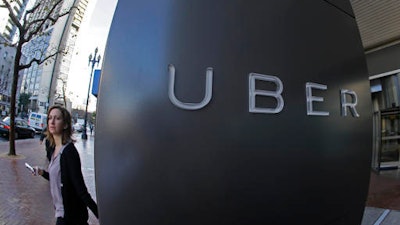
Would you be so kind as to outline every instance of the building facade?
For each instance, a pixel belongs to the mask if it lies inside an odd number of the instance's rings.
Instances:
[[[13,76],[14,62],[16,50],[12,47],[5,45],[0,45],[0,107],[0,116],[4,117],[9,114],[10,109],[11,91],[12,82]],[[17,27],[13,24],[9,18],[9,13],[8,9],[4,8],[0,8],[0,43],[11,43],[14,39],[17,34]],[[21,20],[25,14],[27,5],[31,0],[16,0],[9,3],[14,10],[14,12],[18,19]],[[17,90],[20,90],[21,79],[19,79],[18,86]],[[19,92],[17,91],[17,101],[19,97]],[[20,74],[20,78],[22,77]]]
[[[71,103],[66,92],[68,76],[71,62],[72,54],[84,14],[88,4],[88,0],[64,0],[58,9],[56,13],[62,13],[71,10],[69,14],[59,18],[55,24],[49,24],[44,27],[47,34],[39,37],[27,44],[24,48],[25,55],[27,60],[31,60],[34,55],[29,55],[33,48],[38,48],[48,54],[58,49],[63,50],[63,54],[58,54],[52,59],[41,65],[37,65],[33,66],[24,72],[24,77],[22,82],[23,86],[20,91],[32,94],[30,107],[31,111],[45,113],[50,105],[57,104],[63,105],[68,108],[71,108]],[[47,4],[51,4],[51,1],[42,1],[41,3],[44,10]],[[32,16],[40,16],[40,12]],[[70,10],[73,6],[78,9]]]
[[[377,171],[391,169],[396,169],[400,168],[400,62],[400,16],[398,13],[400,9],[400,1],[363,1],[351,0],[357,22],[359,27],[365,53],[371,89],[371,95],[373,106],[370,113],[373,113],[373,135],[372,168]]]
[[[12,41],[14,38],[17,32],[17,27],[13,24],[9,18],[8,14],[8,10],[4,8],[0,8],[0,31],[3,37],[4,38],[10,41]],[[31,0],[16,0],[10,2],[11,7],[14,9],[15,14],[20,21],[22,19],[28,4]]]
[[[2,45],[0,45],[0,101],[0,113],[1,117],[8,115],[10,109],[11,89],[12,80],[13,74],[14,63],[15,49],[13,48]],[[0,35],[0,42],[5,40],[5,38]]]

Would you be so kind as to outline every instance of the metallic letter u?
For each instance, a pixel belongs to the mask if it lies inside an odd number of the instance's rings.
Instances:
[[[197,110],[202,108],[206,106],[210,101],[212,97],[212,87],[213,69],[210,67],[207,68],[206,73],[206,85],[205,96],[203,100],[201,102],[197,103],[188,103],[182,102],[176,98],[175,93],[175,68],[171,63],[168,67],[169,73],[169,87],[168,92],[169,98],[172,103],[179,108],[189,110]]]

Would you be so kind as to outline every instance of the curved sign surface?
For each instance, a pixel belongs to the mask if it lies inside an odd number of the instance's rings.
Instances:
[[[369,84],[363,49],[354,17],[343,6],[351,6],[344,0],[342,6],[325,1],[282,0],[278,1],[168,0],[120,0],[111,27],[103,67],[99,91],[95,147],[96,180],[97,196],[102,224],[175,224],[197,224],[206,225],[241,224],[360,224],[363,213],[368,189],[372,143],[372,123]]]

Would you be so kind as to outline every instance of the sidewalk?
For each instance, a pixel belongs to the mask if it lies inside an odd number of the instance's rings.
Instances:
[[[400,170],[390,170],[386,171],[382,171],[378,174],[375,172],[371,172],[369,191],[362,225],[389,225],[400,224]]]
[[[39,145],[39,138],[33,139],[24,139],[16,141],[16,151],[19,156],[15,159],[11,159],[7,155],[9,146],[9,142],[0,142],[0,149],[0,225],[32,225],[55,224],[54,211],[52,206],[49,188],[48,181],[40,177],[35,177],[31,175],[29,171],[25,169],[24,164],[26,161],[32,165],[47,166],[47,161],[45,154],[44,145]],[[384,171],[379,174],[371,173],[371,179],[369,193],[362,223],[362,225],[389,225],[400,224],[400,171]],[[88,134],[88,140],[82,141],[78,133],[75,145],[79,152],[82,164],[82,170],[87,187],[93,198],[96,200],[94,176],[94,161],[93,157],[94,143],[94,137]],[[89,210],[89,224],[94,225],[98,225],[99,222]]]
[[[24,163],[27,162],[33,166],[35,165],[47,167],[48,163],[45,155],[44,144],[39,146],[39,138],[33,139],[22,139],[16,141],[16,151],[18,156],[15,160],[7,156],[9,147],[9,142],[0,142],[0,225],[34,225],[55,224],[54,211],[50,194],[48,181],[41,177],[32,176],[29,171],[25,168]],[[75,144],[80,154],[82,165],[82,170],[86,184],[91,195],[96,200],[94,180],[94,164],[93,160],[94,137],[88,134],[88,140],[83,141],[78,137]],[[94,225],[100,224],[89,209],[89,224]]]

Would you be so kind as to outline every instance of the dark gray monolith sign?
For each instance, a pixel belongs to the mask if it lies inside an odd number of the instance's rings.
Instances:
[[[309,1],[287,0],[272,1],[216,0],[119,0],[110,32],[103,67],[98,101],[95,158],[97,197],[101,224],[169,225],[294,224],[360,224],[364,209],[369,181],[372,138],[372,123],[369,84],[363,50],[356,22],[349,1]]]

